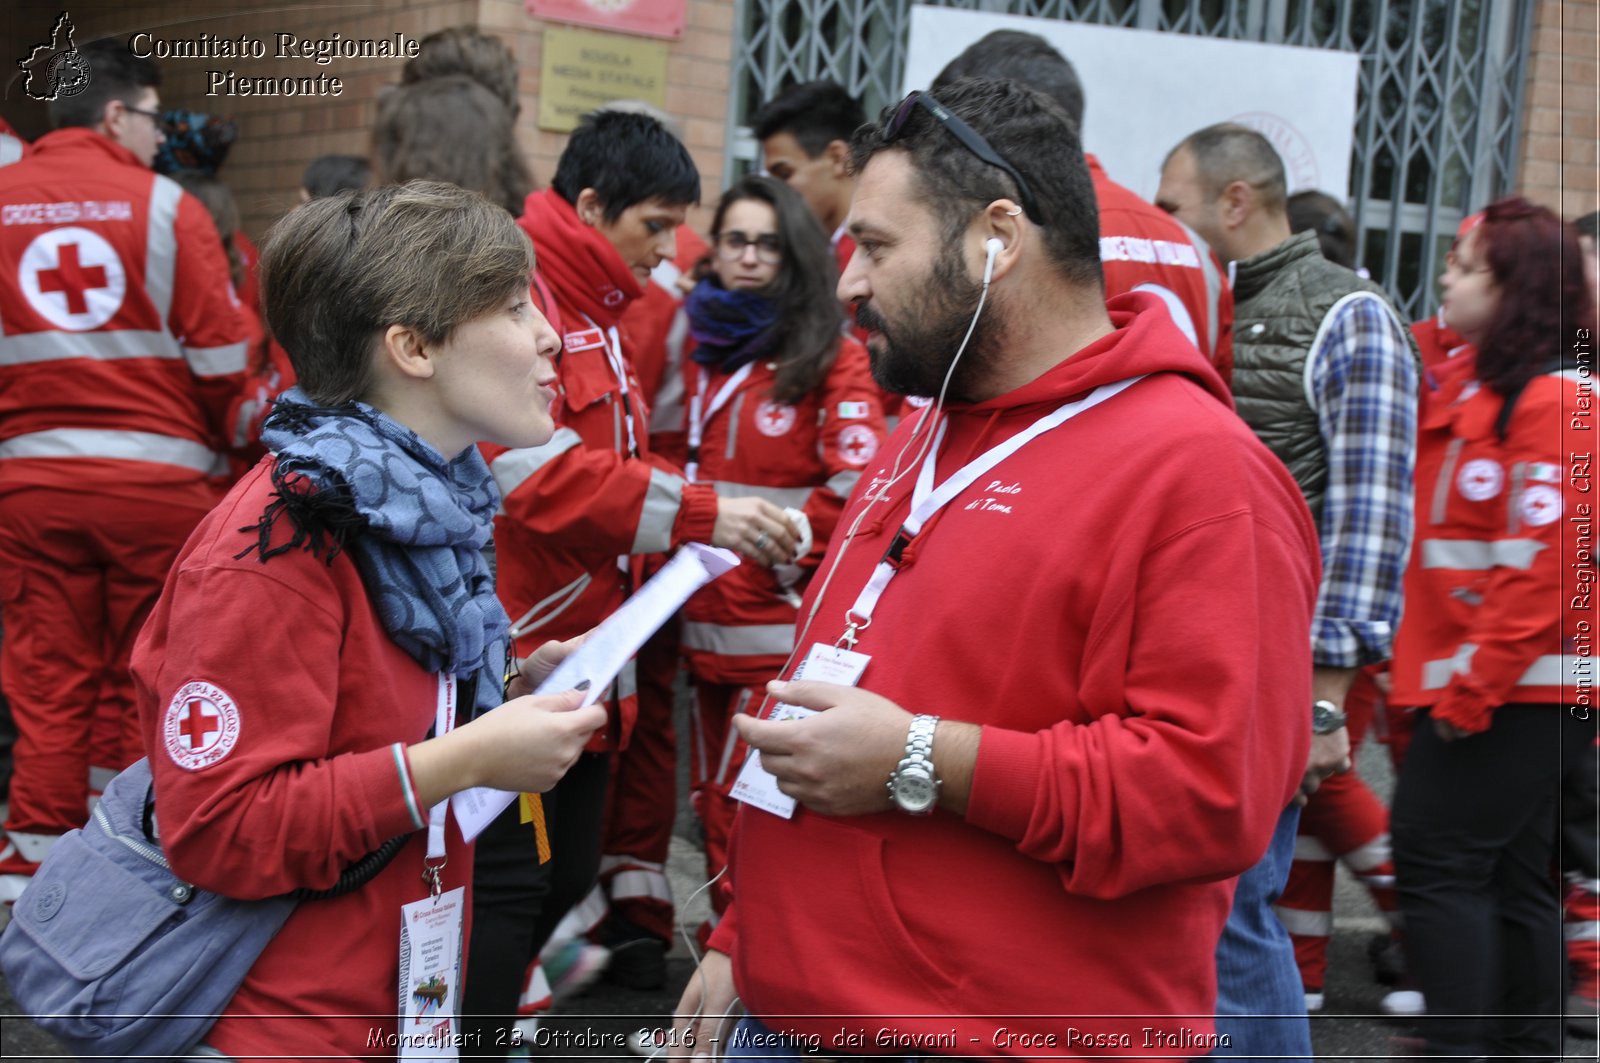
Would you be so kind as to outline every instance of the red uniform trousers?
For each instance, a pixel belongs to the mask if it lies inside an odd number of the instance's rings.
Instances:
[[[691,801],[703,825],[707,881],[722,875],[709,892],[714,914],[709,925],[714,926],[732,900],[732,887],[724,872],[728,863],[728,843],[739,802],[729,795],[749,749],[733,729],[730,721],[738,713],[758,713],[766,696],[764,683],[747,686],[716,683],[692,677],[690,773]]]
[[[614,757],[599,878],[615,913],[671,945],[674,927],[674,903],[665,870],[676,813],[677,769],[677,743],[674,725],[674,688],[679,661],[680,621],[676,616],[653,635],[637,655],[637,716],[628,747]]]
[[[1393,923],[1398,909],[1387,809],[1354,771],[1328,777],[1307,802],[1300,819],[1295,856],[1284,891],[1274,908],[1293,941],[1303,985],[1312,993],[1323,988],[1327,966],[1327,948],[1332,929],[1332,908],[1336,861],[1341,861],[1367,888],[1375,904]],[[1352,756],[1372,724],[1381,698],[1369,668],[1361,671],[1345,701]]]
[[[75,491],[34,486],[0,490],[0,599],[6,636],[0,655],[0,676],[18,731],[6,831],[24,858],[38,861],[55,837],[85,823],[92,733],[98,711],[117,722],[116,749],[108,741],[104,755],[117,758],[102,767],[119,768],[144,754],[128,668],[132,644],[158,596],[174,558],[196,525],[218,499],[206,481],[109,489],[89,482]]]

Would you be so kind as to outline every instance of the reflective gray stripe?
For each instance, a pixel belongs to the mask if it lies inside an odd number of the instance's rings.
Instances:
[[[0,134],[0,166],[8,165],[19,161],[23,156],[22,140],[9,135]]]
[[[260,402],[257,398],[243,401],[239,408],[234,429],[232,443],[235,448],[242,448],[248,443],[250,426],[260,407]]]
[[[1436,483],[1430,513],[1430,522],[1435,525],[1444,522],[1449,493],[1460,454],[1465,444],[1465,440],[1461,438],[1453,438],[1449,444],[1439,477]]]
[[[829,478],[825,485],[827,489],[842,498],[848,498],[858,482],[862,473],[858,471],[843,471]]]
[[[673,527],[682,503],[682,492],[685,481],[679,477],[654,468],[650,471],[650,480],[631,550],[633,554],[665,552],[671,548]]]
[[[0,443],[0,458],[107,458],[144,461],[183,467],[210,475],[220,457],[203,445],[191,440],[136,431],[62,428],[18,436]]]
[[[1577,922],[1565,924],[1564,933],[1567,941],[1600,941],[1600,922],[1589,921],[1587,922]]]
[[[547,443],[537,447],[508,450],[497,457],[490,463],[490,469],[503,497],[511,494],[545,464],[561,454],[582,444],[582,439],[573,429],[563,427],[558,429]]]
[[[741,391],[734,399],[730,413],[730,424],[733,428],[729,431],[725,454],[725,458],[730,460],[734,458],[736,450],[736,445],[739,433],[736,427],[739,425],[742,408],[747,392]]]
[[[701,622],[686,621],[683,625],[682,645],[687,648],[729,656],[788,654],[794,646],[794,624],[730,626]]]
[[[1317,937],[1326,937],[1330,935],[1333,925],[1333,916],[1331,911],[1307,911],[1274,905],[1272,910],[1277,915],[1285,930],[1294,935]]]
[[[1516,534],[1520,527],[1520,502],[1525,488],[1526,462],[1517,462],[1511,466],[1509,502],[1507,507],[1508,515],[1508,523],[1507,528],[1508,534]]]
[[[687,313],[680,309],[670,327],[665,342],[667,355],[665,372],[652,407],[649,429],[651,433],[684,431],[687,423],[685,379],[682,368],[684,347],[687,339],[688,327]]]
[[[1477,645],[1463,643],[1454,657],[1426,662],[1423,668],[1423,689],[1428,690],[1442,689],[1448,685],[1453,675],[1468,672],[1472,658],[1478,649]],[[1557,654],[1539,656],[1517,681],[1517,686],[1562,686],[1566,677],[1564,656]]]
[[[809,498],[814,489],[810,487],[775,487],[752,485],[723,481],[716,481],[713,485],[717,495],[721,498],[759,497],[782,507],[801,508]]]
[[[1531,539],[1508,539],[1493,541],[1455,540],[1423,540],[1422,545],[1422,565],[1424,569],[1451,569],[1481,571],[1500,566],[1524,570],[1531,568],[1536,557],[1548,545]]]
[[[593,574],[585,573],[570,583],[540,600],[511,625],[509,634],[512,639],[520,639],[540,627],[552,621],[578,600],[593,580]]]
[[[733,756],[739,746],[739,738],[736,728],[728,725],[723,748],[714,780],[718,786],[725,785]],[[746,687],[741,689],[735,702],[732,715],[740,715],[749,711],[753,698],[752,688]]]
[[[0,337],[0,365],[18,365],[77,358],[104,360],[138,358],[181,359],[183,354],[173,337],[166,333],[131,330],[72,332],[51,331]]]
[[[203,377],[228,375],[244,371],[248,363],[248,341],[242,341],[235,344],[208,348],[182,347],[183,355],[196,375]]]
[[[173,299],[177,251],[176,219],[179,205],[184,193],[180,185],[166,177],[155,174],[149,203],[144,286],[163,324],[168,324]]]
[[[1324,862],[1332,861],[1336,856],[1319,840],[1314,835],[1296,835],[1293,858],[1297,860]]]

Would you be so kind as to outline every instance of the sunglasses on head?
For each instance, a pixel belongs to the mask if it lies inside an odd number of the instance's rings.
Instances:
[[[1024,212],[1036,224],[1044,224],[1027,183],[1018,171],[1009,163],[979,134],[927,92],[913,91],[905,97],[887,123],[884,132],[884,144],[892,144],[903,135],[907,124],[916,107],[920,106],[925,109],[966,148],[981,160],[1007,173],[1016,184]]]

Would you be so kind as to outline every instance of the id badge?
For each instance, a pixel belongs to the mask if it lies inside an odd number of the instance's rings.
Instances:
[[[822,643],[815,643],[791,677],[791,681],[804,679],[855,687],[872,658],[868,655]],[[761,765],[759,750],[751,749],[731,789],[731,797],[786,819],[792,818],[797,800],[779,790],[776,778]],[[774,706],[767,719],[776,721],[806,718],[816,714],[816,710],[780,702]]]
[[[457,1059],[463,1042],[459,1021],[465,898],[463,886],[443,892],[436,898],[426,898],[402,906],[399,982],[400,1021],[398,1059]]]

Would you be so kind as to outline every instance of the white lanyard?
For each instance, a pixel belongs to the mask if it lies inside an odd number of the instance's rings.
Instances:
[[[1143,375],[1099,387],[1082,399],[1066,403],[1020,432],[975,458],[935,488],[934,481],[936,463],[949,421],[942,419],[924,461],[912,497],[911,511],[845,617],[847,629],[840,640],[853,649],[858,631],[870,625],[872,615],[882,594],[899,570],[899,560],[905,548],[916,537],[931,518],[978,479],[1038,437],[1110,398],[1143,379]]]
[[[709,422],[731,399],[733,395],[750,376],[755,364],[752,360],[733,374],[711,400],[709,407],[705,407],[705,398],[709,383],[709,373],[705,366],[699,367],[698,386],[690,404],[688,432],[689,461],[686,467],[686,478],[691,482],[696,482],[699,465],[699,449],[703,441],[705,428]]]
[[[634,457],[640,455],[631,408],[627,369],[622,353],[619,332],[615,326],[602,330],[608,341],[604,345],[608,361],[619,384],[623,402],[622,413],[627,423],[628,455]],[[600,326],[591,318],[584,314],[585,319],[591,327],[600,330]]]
[[[432,894],[437,897],[441,890],[440,874],[446,862],[445,828],[446,812],[449,803],[447,799],[433,806],[429,812],[427,853],[423,877],[429,883]],[[435,730],[435,737],[442,737],[453,728],[457,713],[456,699],[457,685],[453,677],[443,670],[439,675]]]

